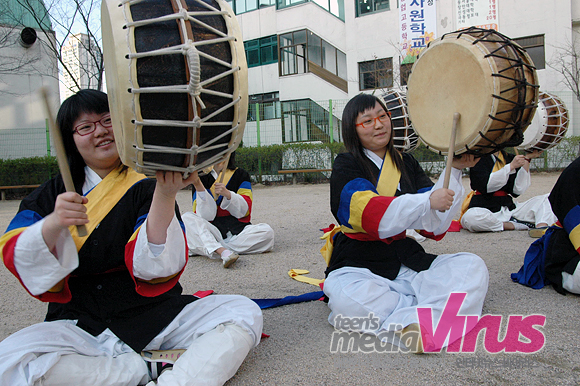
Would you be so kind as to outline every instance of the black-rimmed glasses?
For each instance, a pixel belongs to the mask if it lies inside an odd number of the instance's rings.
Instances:
[[[77,133],[78,135],[83,136],[93,133],[96,129],[96,124],[99,123],[102,127],[107,128],[112,127],[111,115],[107,115],[99,120],[91,122],[84,122],[78,125],[73,129],[73,133]]]

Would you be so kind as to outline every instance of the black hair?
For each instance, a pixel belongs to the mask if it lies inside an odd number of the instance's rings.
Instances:
[[[378,102],[387,113],[388,110],[383,102],[375,96],[362,93],[352,98],[344,108],[342,116],[342,132],[343,140],[346,150],[351,153],[360,164],[363,165],[367,179],[376,184],[376,179],[372,172],[374,164],[364,153],[362,144],[356,130],[356,120],[359,114],[364,113],[366,110],[373,109]],[[402,173],[404,172],[403,162],[400,153],[394,147],[394,139],[393,132],[391,129],[391,136],[387,145],[387,149],[393,162]]]
[[[231,153],[226,168],[230,170],[234,170],[236,169],[235,156],[235,151]]]
[[[82,188],[85,178],[84,168],[86,164],[75,144],[73,136],[73,125],[80,115],[84,113],[91,113],[102,114],[110,111],[108,101],[107,94],[98,90],[88,89],[83,89],[68,98],[62,103],[57,115],[56,120],[62,136],[63,143],[75,188],[78,193],[81,193]]]

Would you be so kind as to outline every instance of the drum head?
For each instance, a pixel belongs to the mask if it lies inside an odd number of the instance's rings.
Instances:
[[[457,154],[464,151],[465,147],[479,137],[478,131],[490,123],[488,113],[494,109],[494,101],[491,96],[494,92],[494,80],[489,73],[484,71],[486,64],[483,59],[483,54],[476,55],[471,43],[463,39],[443,40],[429,47],[414,64],[408,84],[407,99],[409,111],[413,126],[423,141],[430,147],[444,154],[448,151],[454,112],[459,112],[461,116],[457,125],[455,148]]]
[[[117,145],[122,162],[140,172],[153,175],[156,170],[180,171],[186,173],[203,169],[222,161],[236,149],[242,138],[247,114],[248,99],[247,88],[247,66],[241,33],[234,13],[224,0],[209,0],[201,2],[193,0],[148,0],[129,2],[118,0],[104,0],[102,6],[102,24],[103,48],[110,108]]]
[[[408,83],[407,100],[411,122],[418,135],[429,148],[442,154],[448,153],[454,114],[459,112],[460,116],[457,126],[454,153],[459,154],[466,152],[477,155],[489,154],[507,146],[514,146],[520,143],[523,137],[522,133],[531,121],[537,101],[537,76],[531,60],[524,50],[496,31],[473,28],[466,30],[447,34],[429,44],[413,65]]]
[[[539,142],[545,134],[548,122],[548,115],[546,107],[543,103],[539,102],[533,119],[531,123],[528,127],[524,133],[524,139],[522,143],[516,148],[520,149],[525,150],[530,148]]]

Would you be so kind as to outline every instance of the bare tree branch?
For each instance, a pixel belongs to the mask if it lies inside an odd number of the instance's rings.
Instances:
[[[554,46],[556,50],[551,59],[546,65],[563,75],[563,82],[574,94],[580,103],[580,32],[572,30],[571,41],[567,40],[562,46]]]
[[[80,74],[86,74],[90,82],[91,87],[101,89],[103,88],[104,63],[102,57],[102,50],[100,44],[100,3],[95,0],[53,0],[45,2],[46,13],[40,6],[38,0],[15,0],[28,17],[32,18],[37,25],[37,31],[53,38],[38,39],[45,47],[46,52],[57,59],[59,70],[47,75],[58,74],[65,75],[73,81],[71,92],[81,88],[79,81]],[[74,64],[80,68],[78,74],[71,66],[63,55],[63,51],[70,37],[81,32],[89,37],[88,44],[80,38],[79,44],[85,49],[89,60],[81,60],[82,58],[73,58],[79,62]],[[13,73],[22,73],[22,69],[16,66],[20,58],[14,58],[10,61],[0,55],[0,69],[5,68]],[[15,11],[7,7],[0,7],[14,14],[5,16],[13,18],[15,26],[23,26],[22,15],[17,15]],[[2,35],[0,35],[0,49],[2,46]],[[54,27],[54,31],[49,29],[50,24]],[[0,4],[6,1],[0,0]]]

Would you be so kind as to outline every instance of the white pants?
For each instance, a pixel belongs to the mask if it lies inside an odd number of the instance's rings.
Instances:
[[[512,212],[506,207],[495,213],[486,208],[476,207],[468,209],[461,218],[461,223],[462,227],[472,232],[496,232],[503,231],[503,223],[509,221],[512,216],[518,220],[536,224],[544,223],[549,226],[556,222],[557,218],[552,211],[550,203],[548,199],[549,194],[534,197],[522,203],[515,202],[516,207]]]
[[[572,293],[580,294],[580,264],[578,264],[573,274],[572,275],[566,272],[562,272],[562,284],[563,288]]]
[[[150,379],[145,361],[108,329],[96,337],[79,328],[72,319],[34,324],[13,334],[0,343],[0,384],[13,386],[36,385],[59,385],[92,386],[96,385],[119,386],[133,386],[147,383]],[[166,328],[147,345],[146,350],[189,349],[176,362],[172,370],[164,373],[159,379],[159,384],[175,386],[204,384],[209,385],[221,385],[235,373],[251,347],[256,346],[260,341],[263,323],[261,309],[250,299],[237,295],[211,295],[188,304]],[[203,374],[205,379],[193,379],[189,377],[205,369],[214,369],[208,374]],[[223,334],[224,326],[235,325],[237,329],[230,337],[232,328],[227,329],[230,334]],[[162,383],[161,378],[170,373],[175,381]],[[215,353],[215,348],[225,346],[226,353]],[[235,346],[246,346],[237,351]]]
[[[463,292],[467,295],[459,311],[461,315],[481,315],[483,303],[487,292],[489,276],[486,265],[479,256],[470,253],[442,254],[435,259],[428,270],[417,272],[403,265],[394,281],[377,275],[365,268],[344,267],[331,272],[326,279],[323,288],[329,299],[328,305],[331,310],[328,321],[334,326],[336,316],[349,317],[368,317],[370,313],[379,318],[378,322],[380,326],[378,330],[365,332],[378,334],[384,331],[394,331],[418,322],[417,307],[431,307],[434,326],[438,322],[451,292]]]
[[[185,225],[187,242],[190,255],[200,255],[212,258],[220,258],[215,252],[219,248],[223,247],[239,254],[251,254],[267,252],[272,250],[274,245],[274,231],[269,225],[264,223],[258,224],[253,224],[246,226],[240,234],[228,237],[223,239],[219,229],[212,224],[195,213],[191,212],[187,212],[181,216]]]

